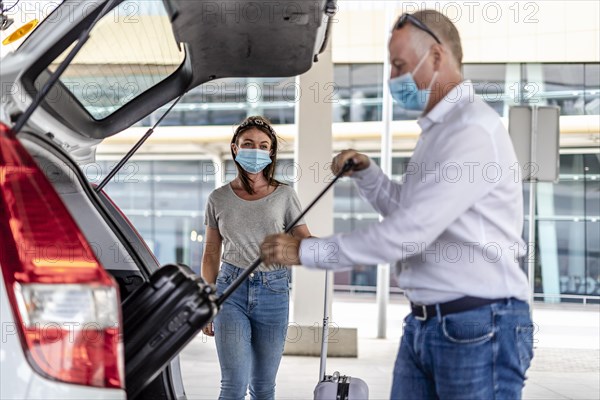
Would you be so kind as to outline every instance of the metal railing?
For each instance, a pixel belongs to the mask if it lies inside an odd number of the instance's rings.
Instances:
[[[334,287],[334,291],[339,291],[348,292],[353,294],[359,292],[364,293],[366,292],[376,294],[376,286],[372,286],[350,285],[343,285],[335,284]],[[390,287],[390,294],[404,294],[404,290],[397,287]]]
[[[563,300],[564,299],[568,299],[577,300],[581,301],[584,306],[587,305],[590,300],[595,304],[600,304],[600,295],[581,295],[559,294],[555,294],[533,293],[534,300],[542,301],[547,298]]]
[[[600,304],[600,295],[581,295],[559,294],[554,294],[534,293],[534,300],[542,303],[544,299],[549,298],[562,300],[564,299],[579,300],[583,305],[587,305],[591,302],[593,304]],[[345,285],[340,285],[336,284],[334,287],[334,291],[354,293],[376,293],[376,286]],[[390,294],[405,294],[402,289],[395,287],[390,287]]]

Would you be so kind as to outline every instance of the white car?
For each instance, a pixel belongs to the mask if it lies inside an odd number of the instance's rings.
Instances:
[[[135,229],[103,191],[89,183],[79,166],[94,161],[95,148],[103,139],[116,134],[198,85],[224,77],[280,77],[297,75],[309,70],[326,43],[336,2],[331,0],[260,2],[167,0],[163,1],[64,1],[39,23],[33,20],[23,26],[10,25],[11,13],[1,12],[2,46],[14,47],[1,59],[0,70],[1,99],[0,120],[0,267],[0,316],[2,325],[0,398],[105,399],[127,399],[124,351],[128,337],[122,338],[122,302],[161,266]],[[139,398],[186,398],[176,353],[168,367],[156,370],[157,378],[139,394]],[[60,76],[45,98],[37,101],[49,81]],[[84,34],[97,18],[88,40]],[[71,50],[81,47],[71,60]]]

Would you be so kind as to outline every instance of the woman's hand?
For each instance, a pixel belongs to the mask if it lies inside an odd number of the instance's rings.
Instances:
[[[211,322],[202,329],[203,333],[207,335],[208,336],[214,337],[214,327],[213,322]]]
[[[370,165],[370,161],[369,157],[352,149],[347,149],[349,150],[344,150],[333,158],[331,169],[336,176],[341,170],[348,159],[353,159],[354,163],[354,167],[348,172],[343,176],[351,176],[354,171],[359,171],[365,169]]]
[[[299,252],[300,240],[288,234],[277,234],[267,236],[261,245],[261,259],[268,265],[277,264],[288,265],[288,266],[300,264]]]

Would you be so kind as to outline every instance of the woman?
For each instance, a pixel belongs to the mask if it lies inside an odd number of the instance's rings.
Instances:
[[[216,283],[217,291],[220,295],[232,281],[259,256],[259,245],[267,235],[282,232],[301,212],[300,202],[292,188],[274,179],[277,151],[277,137],[268,120],[261,117],[248,117],[237,128],[231,141],[231,151],[238,173],[232,182],[212,192],[207,203],[205,217],[206,230],[205,249],[202,262],[202,276],[208,283]],[[287,332],[289,303],[289,272],[286,266],[261,264],[224,304],[214,323],[204,329],[205,334],[215,337],[221,372],[221,390],[219,399],[244,399],[248,388],[252,399],[274,399],[275,379],[282,355]],[[305,222],[300,221],[290,233],[300,239],[311,236]]]

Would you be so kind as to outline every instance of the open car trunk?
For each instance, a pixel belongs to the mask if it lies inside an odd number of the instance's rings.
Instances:
[[[115,28],[111,14],[101,15],[106,2],[85,4],[78,1],[66,0],[62,6],[70,11],[57,14],[52,24],[43,24],[32,33],[18,51],[3,59],[2,82],[18,83],[21,88],[6,104],[9,114],[17,120],[15,132],[52,184],[89,243],[95,245],[100,263],[118,282],[122,302],[126,301],[159,270],[158,262],[134,228],[118,208],[100,189],[95,191],[71,156],[91,152],[98,141],[122,131],[161,106],[176,98],[180,98],[187,90],[212,80],[227,77],[285,77],[297,75],[307,71],[324,48],[335,7],[335,0],[296,1],[286,0],[275,3],[226,0],[212,1],[164,0],[138,24],[124,24],[119,28],[138,40],[128,49],[135,53],[151,41],[136,30],[161,24],[174,49],[167,69],[156,68],[151,57],[142,52],[142,61],[149,70],[159,71],[159,77],[114,106],[100,110],[81,93],[74,89],[77,78],[91,70],[98,71],[111,86],[111,79],[119,80],[120,69],[127,71],[127,46],[121,50],[122,64],[96,58],[95,46],[107,37],[114,46],[108,53],[119,53],[117,44],[122,37],[109,30]],[[161,365],[143,365],[150,373],[142,386],[136,387],[135,398],[180,398],[185,396],[176,358],[185,341],[189,341],[200,329],[187,331],[185,338],[173,345],[173,354],[165,354]],[[138,310],[122,307],[124,320],[128,320]],[[142,324],[138,330],[151,332],[162,327]],[[24,95],[36,98],[33,102],[21,101]],[[120,7],[129,1],[115,1],[110,3]],[[124,342],[126,355],[129,339],[125,334]],[[161,18],[154,18],[157,9]],[[50,94],[43,98],[39,93]]]
[[[121,1],[115,10],[103,17],[90,33],[90,38],[71,62],[46,99],[32,116],[32,125],[42,126],[50,121],[62,125],[57,137],[66,137],[69,141],[92,145],[127,128],[162,106],[201,84],[221,78],[252,77],[289,77],[301,74],[309,70],[325,47],[336,4],[335,0],[252,2],[237,0],[198,1],[179,0],[141,2]],[[21,82],[24,89],[14,94],[10,112],[14,116],[26,109],[23,98],[35,97],[66,55],[70,47],[101,12],[102,2],[87,3],[76,0],[67,0],[58,8],[70,10],[54,15],[51,23],[43,23],[36,28],[16,52],[3,58],[2,82]],[[91,96],[83,90],[91,84],[83,78],[88,74],[97,76]],[[130,3],[138,4],[139,10],[132,14]],[[138,80],[134,74],[141,74]]]

